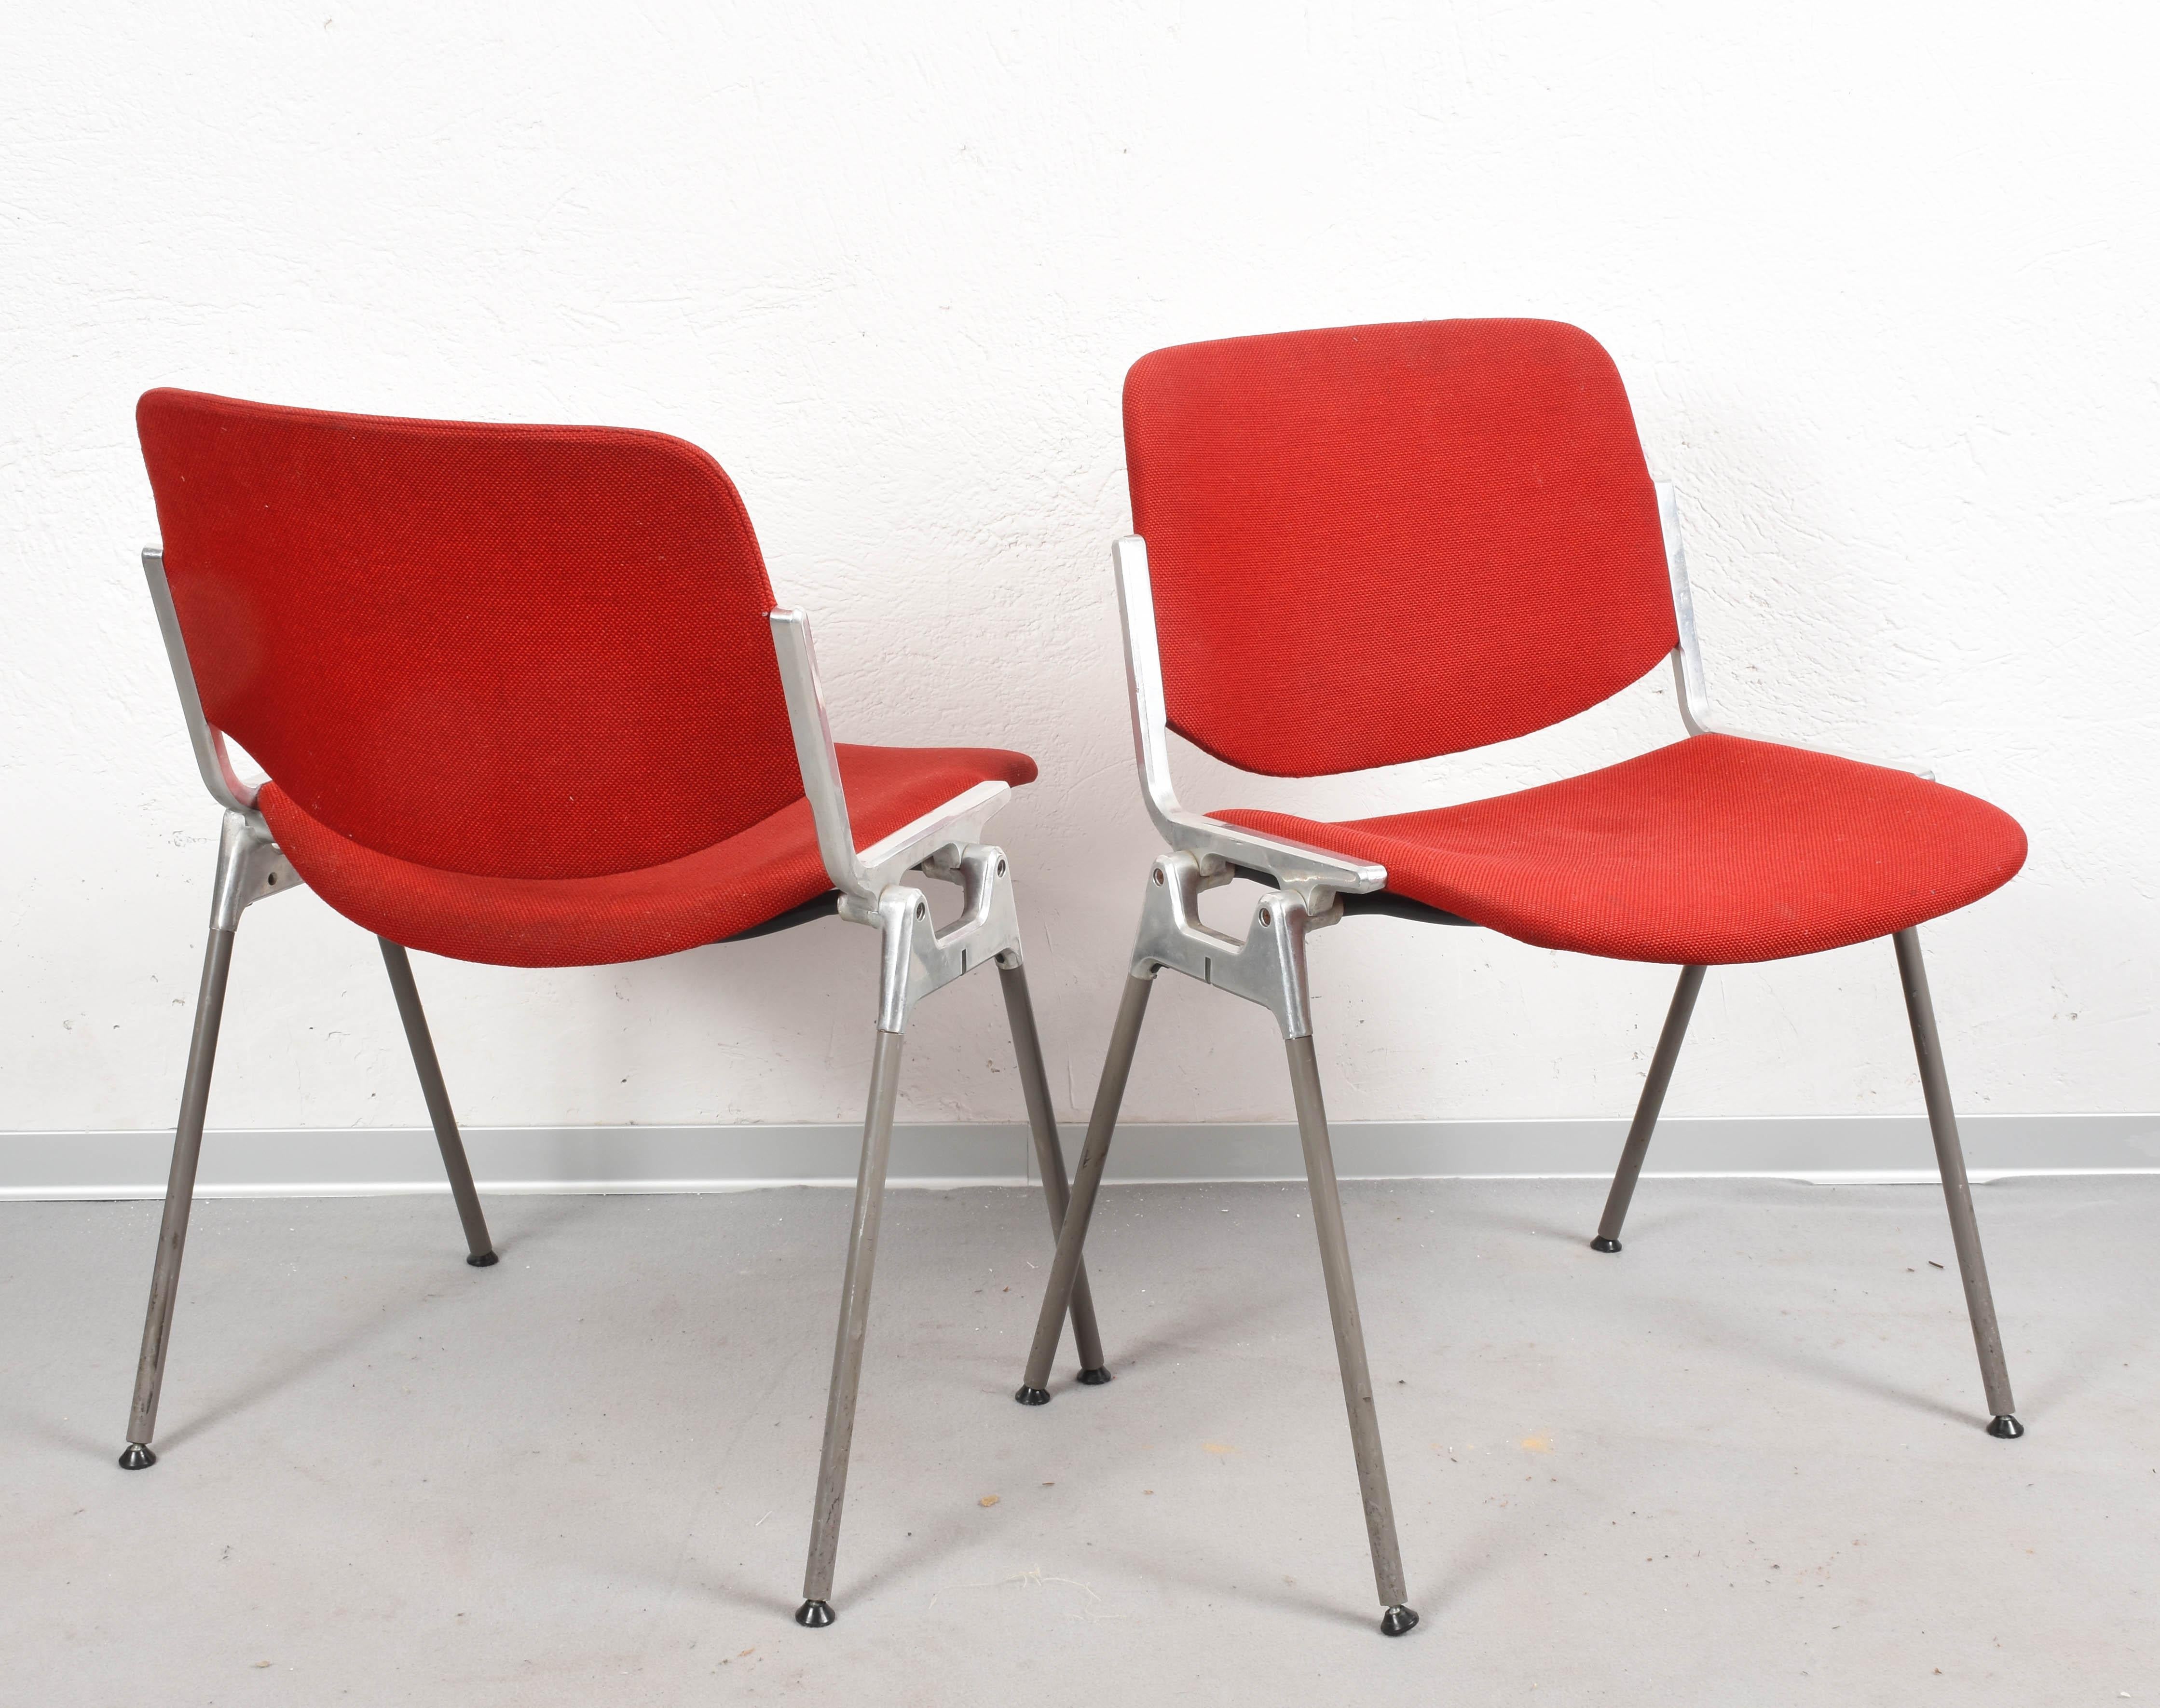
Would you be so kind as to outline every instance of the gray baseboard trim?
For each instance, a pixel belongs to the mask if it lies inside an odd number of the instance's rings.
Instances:
[[[468,1129],[465,1140],[481,1189],[496,1192],[693,1192],[793,1185],[853,1186],[860,1132],[852,1123],[795,1125]],[[1770,1176],[1817,1181],[1932,1181],[1935,1177],[1926,1122],[1919,1116],[1672,1119],[1661,1123],[1647,1172],[1670,1176]],[[1625,1119],[1341,1123],[1332,1133],[1339,1173],[1348,1179],[1609,1176],[1627,1130]],[[446,1191],[433,1134],[425,1128],[215,1131],[205,1137],[197,1191],[207,1197],[378,1195]],[[2095,1114],[2038,1116],[1978,1114],[1961,1121],[1970,1169],[1976,1181],[2020,1174],[2160,1172],[2160,1115]],[[162,1197],[171,1145],[169,1132],[0,1133],[0,1200],[121,1199]],[[1290,1124],[1140,1124],[1121,1127],[1108,1176],[1114,1182],[1301,1180],[1297,1133]],[[896,1187],[1028,1184],[1034,1172],[1025,1128],[1019,1124],[918,1124],[896,1129],[890,1178]],[[1064,1129],[1068,1167],[1077,1165],[1082,1132],[1075,1124]]]

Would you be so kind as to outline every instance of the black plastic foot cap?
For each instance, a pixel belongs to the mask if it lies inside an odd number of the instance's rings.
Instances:
[[[2023,1436],[2026,1433],[2025,1426],[2015,1415],[2007,1414],[1996,1415],[1990,1423],[1987,1432],[1991,1435],[2003,1440],[2014,1440]]]
[[[1384,1615],[1380,1628],[1383,1634],[1391,1637],[1399,1637],[1408,1633],[1419,1622],[1419,1613],[1405,1606],[1398,1605],[1389,1607]]]
[[[823,1628],[833,1623],[835,1616],[828,1603],[820,1598],[804,1601],[794,1616],[796,1622],[807,1628]]]
[[[1091,1368],[1083,1368],[1079,1372],[1077,1379],[1083,1385],[1101,1385],[1109,1383],[1112,1379],[1111,1374],[1106,1367],[1095,1367]]]
[[[1591,1248],[1596,1251],[1607,1254],[1617,1254],[1623,1249],[1622,1243],[1616,1238],[1600,1236],[1591,1241]]]
[[[494,1266],[499,1261],[497,1254],[491,1251],[469,1256],[466,1261],[470,1266],[477,1267]]]
[[[122,1469],[138,1470],[150,1467],[157,1462],[157,1456],[148,1445],[130,1442],[117,1461]]]
[[[1014,1397],[1018,1404],[1031,1406],[1039,1406],[1047,1404],[1052,1396],[1045,1389],[1023,1385],[1015,1391]]]

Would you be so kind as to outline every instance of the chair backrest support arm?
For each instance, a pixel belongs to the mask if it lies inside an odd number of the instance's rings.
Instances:
[[[776,609],[769,620],[804,792],[810,804],[820,854],[831,882],[843,892],[842,914],[861,922],[873,922],[879,896],[888,885],[932,859],[956,869],[965,849],[980,841],[985,823],[1010,799],[1010,786],[1000,781],[980,782],[896,831],[867,850],[857,849],[806,613],[795,609]],[[851,911],[849,898],[862,907]]]
[[[161,546],[145,547],[142,559],[151,599],[175,683],[196,763],[207,791],[223,808],[241,814],[254,828],[267,833],[257,807],[258,787],[240,777],[231,762],[222,733],[210,724],[204,709],[164,564]]]
[[[1267,871],[1283,888],[1301,893],[1313,913],[1324,913],[1330,905],[1329,892],[1368,893],[1385,888],[1385,867],[1229,825],[1185,810],[1177,800],[1170,770],[1166,709],[1145,539],[1129,535],[1116,541],[1113,548],[1124,645],[1130,709],[1144,797],[1151,819],[1170,847],[1208,859]]]
[[[823,697],[807,615],[798,609],[775,609],[769,620],[803,789],[811,806],[819,850],[830,879],[845,894],[874,904],[878,892],[869,885],[855,844],[828,714]]]
[[[1675,486],[1670,482],[1655,482],[1659,515],[1671,591],[1678,643],[1671,655],[1680,719],[1690,736],[1710,733],[1714,721],[1695,617],[1686,567]]]
[[[1667,566],[1671,585],[1678,643],[1671,656],[1679,714],[1690,737],[1718,734],[1807,749],[1890,769],[1908,771],[1933,781],[1934,775],[1931,767],[1909,761],[1868,757],[1778,738],[1755,735],[1723,725],[1716,718],[1711,705],[1685,563],[1675,488],[1669,482],[1654,483]]]

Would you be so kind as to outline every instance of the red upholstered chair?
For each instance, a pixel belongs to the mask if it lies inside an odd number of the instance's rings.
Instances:
[[[1889,936],[1894,942],[1995,1435],[2019,1435],[1925,979],[1916,927],[1995,890],[2022,864],[2025,837],[2005,813],[1919,774],[1714,729],[1695,634],[1672,494],[1650,480],[1617,371],[1590,336],[1555,323],[1495,319],[1385,325],[1228,340],[1155,351],[1128,375],[1124,413],[1135,534],[1115,546],[1140,769],[1150,814],[1170,847],[1150,873],[1141,927],[1020,1399],[1041,1404],[1154,975],[1170,968],[1271,1010],[1285,1040],[1385,1631],[1411,1626],[1311,1036],[1304,936],[1362,911],[1489,929],[1545,947],[1679,966],[1679,983],[1594,1245],[1612,1253],[1706,966],[1773,960]],[[1461,752],[1545,728],[1604,700],[1670,657],[1687,739],[1605,770],[1484,802],[1333,824],[1269,811],[1185,812],[1171,787],[1167,728],[1232,766],[1270,776],[1328,775]],[[1200,923],[1198,894],[1239,875],[1264,885],[1243,942]]]
[[[992,750],[834,747],[826,721],[806,617],[776,606],[751,523],[727,475],[695,446],[657,433],[573,427],[485,425],[326,414],[162,389],[142,398],[137,417],[164,538],[143,560],[204,782],[225,810],[208,942],[123,1467],[147,1467],[235,932],[250,904],[304,884],[380,941],[475,1265],[496,1261],[413,984],[407,949],[519,968],[616,963],[767,933],[837,915],[880,933],[875,1055],[801,1622],[826,1624],[905,1027],[913,1005],[974,968],[998,966],[1054,1229],[1064,1207],[1065,1175],[1029,998],[1009,864],[983,827],[1037,771],[1025,755]],[[1073,1309],[1088,1381],[1108,1380],[1085,1292]],[[964,900],[953,924],[932,924],[922,878],[958,885]],[[242,782],[226,755],[227,731],[268,773],[259,787]]]

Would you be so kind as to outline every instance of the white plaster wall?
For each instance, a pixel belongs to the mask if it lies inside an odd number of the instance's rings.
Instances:
[[[2139,6],[1661,4],[694,6],[118,4],[10,7],[0,25],[0,1127],[153,1128],[170,1121],[199,958],[216,816],[196,784],[134,555],[155,526],[131,429],[133,397],[158,383],[358,411],[628,423],[689,436],[728,466],[753,511],[782,597],[813,610],[843,738],[1010,743],[1043,765],[999,831],[1020,863],[1038,1001],[1067,1114],[1092,1091],[1150,842],[1131,775],[1107,545],[1127,524],[1117,403],[1124,368],[1150,347],[1208,335],[1389,319],[1533,314],[1591,329],[1627,375],[1654,470],[1681,485],[1714,688],[1741,726],[1932,761],[2027,824],[2033,858],[2010,889],[1928,933],[1954,1075],[1972,1111],[2155,1111],[2155,528],[2160,519],[2152,12]],[[625,968],[542,973],[423,963],[452,1090],[472,1124],[839,1120],[858,1112],[868,1056],[872,940],[841,927]],[[1315,941],[1318,1024],[1338,1118],[1620,1114],[1666,1000],[1665,972],[1555,956],[1489,937],[1365,921]],[[309,896],[248,916],[211,1119],[215,1125],[417,1124],[423,1118],[372,943]],[[1685,1114],[1867,1114],[1918,1108],[1889,951],[1715,974],[1669,1108]],[[1479,796],[1638,750],[1676,732],[1662,676],[1568,726],[1482,755],[1311,785],[1243,782],[1186,752],[1187,798],[1347,813]],[[1127,1107],[1155,1120],[1286,1116],[1278,1047],[1263,1014],[1166,980]],[[980,979],[928,1006],[912,1036],[903,1119],[1018,1118],[994,991]]]

